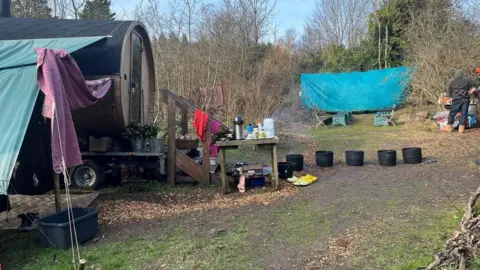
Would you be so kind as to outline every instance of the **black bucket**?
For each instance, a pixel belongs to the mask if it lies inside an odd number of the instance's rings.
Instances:
[[[346,156],[346,162],[348,166],[363,166],[364,164],[364,152],[362,151],[347,151],[345,152]]]
[[[417,147],[412,147],[414,148],[404,148],[402,149],[403,159],[405,164],[418,164],[422,162],[422,149]]]
[[[316,163],[317,167],[333,167],[333,161],[334,153],[330,151],[318,151],[315,153],[316,157]]]
[[[278,165],[279,178],[287,179],[293,177],[293,175],[295,164],[291,162],[279,162]]]
[[[290,162],[294,163],[293,171],[303,171],[304,162],[304,158],[303,155],[297,154],[286,155],[286,162]]]
[[[397,152],[394,150],[381,150],[379,151],[378,152],[378,157],[379,165],[382,166],[396,166],[397,160]]]

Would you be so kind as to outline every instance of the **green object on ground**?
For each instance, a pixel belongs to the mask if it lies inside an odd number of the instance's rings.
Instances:
[[[343,126],[347,126],[350,122],[350,120],[349,113],[344,112],[340,112],[333,116],[332,122],[332,126],[340,125]]]

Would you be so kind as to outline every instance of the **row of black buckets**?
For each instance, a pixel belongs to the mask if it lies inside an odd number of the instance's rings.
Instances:
[[[304,163],[304,159],[303,155],[298,154],[286,155],[286,162],[279,162],[278,165],[279,177],[286,179],[292,177],[294,171],[303,171]],[[418,164],[422,162],[422,149],[417,147],[413,147],[411,148],[403,148],[402,151],[403,160],[405,164]],[[380,166],[397,166],[397,150],[381,150],[377,152],[378,158],[378,162]],[[316,167],[333,167],[334,161],[334,153],[331,151],[318,151],[315,153],[316,163]],[[345,151],[346,163],[349,166],[364,166],[364,151]]]
[[[403,148],[402,151],[403,160],[405,164],[418,164],[422,162],[422,149],[417,147],[413,147],[411,148]],[[378,158],[378,162],[380,166],[397,166],[397,150],[381,150],[377,152]],[[364,151],[345,151],[346,161],[347,166],[364,166]],[[332,151],[316,151],[316,163],[317,167],[332,167],[334,154]]]

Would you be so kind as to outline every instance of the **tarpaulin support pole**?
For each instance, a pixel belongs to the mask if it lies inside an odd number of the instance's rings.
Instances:
[[[79,262],[77,270],[83,270],[85,269],[86,261],[87,260],[81,259]]]
[[[55,196],[55,204],[56,212],[58,212],[61,210],[60,193],[60,185],[59,174],[54,172],[54,176]]]

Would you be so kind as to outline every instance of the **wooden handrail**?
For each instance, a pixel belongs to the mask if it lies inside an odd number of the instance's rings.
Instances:
[[[198,108],[193,104],[189,102],[184,98],[175,94],[169,90],[167,89],[161,89],[160,92],[162,99],[164,103],[168,104],[168,98],[171,97],[175,100],[177,106],[183,108],[183,109],[187,109],[191,111],[193,111]]]
[[[193,104],[184,98],[180,96],[177,95],[171,91],[167,89],[160,89],[160,94],[164,103],[168,104],[168,98],[171,97],[175,100],[176,106],[180,107],[180,108],[189,110],[190,112],[194,112],[196,108],[197,109],[201,109],[199,107]],[[226,127],[227,127],[223,122],[218,120],[214,118],[209,115],[210,119],[214,120],[218,122],[222,125]]]

